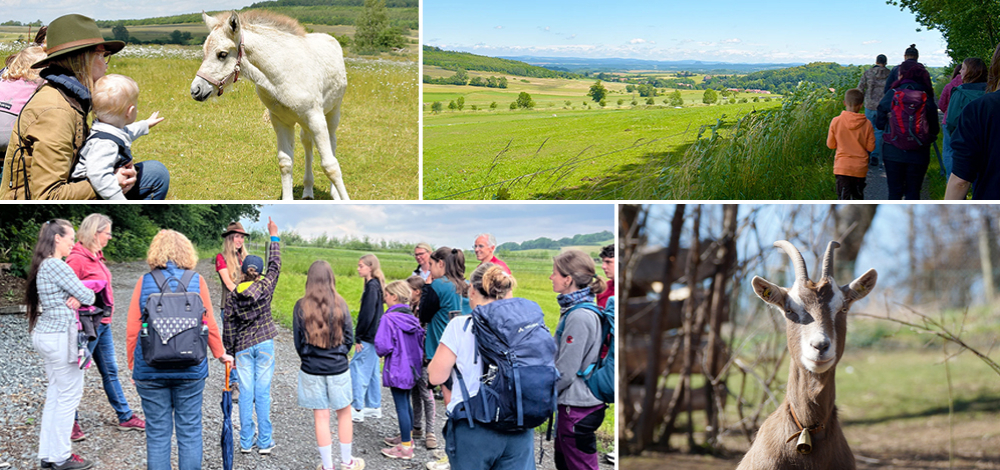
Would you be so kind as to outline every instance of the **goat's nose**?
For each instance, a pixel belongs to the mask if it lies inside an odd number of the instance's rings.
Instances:
[[[826,352],[830,345],[830,342],[828,338],[823,338],[819,340],[814,339],[810,343],[810,345],[817,350],[821,354]]]

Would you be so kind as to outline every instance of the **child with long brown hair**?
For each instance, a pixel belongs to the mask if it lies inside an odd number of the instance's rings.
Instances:
[[[341,454],[341,470],[361,470],[365,467],[364,459],[352,457],[353,424],[349,410],[352,399],[352,390],[348,362],[348,354],[354,342],[350,313],[346,301],[336,292],[334,275],[328,262],[318,259],[308,269],[305,296],[296,303],[293,310],[293,331],[295,347],[302,361],[298,378],[298,405],[313,410],[317,444],[322,462],[316,470],[333,470],[332,449],[332,440],[330,428],[330,409],[336,410]]]

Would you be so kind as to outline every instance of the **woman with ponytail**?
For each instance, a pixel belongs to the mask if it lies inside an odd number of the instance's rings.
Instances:
[[[336,410],[340,445],[341,470],[362,470],[365,465],[362,459],[352,457],[353,424],[348,410],[352,400],[351,378],[348,369],[348,354],[354,341],[350,314],[345,300],[336,292],[334,275],[328,262],[320,260],[311,265],[307,274],[305,296],[296,303],[293,310],[293,331],[295,347],[301,360],[301,366],[298,378],[298,405],[313,410],[317,445],[322,461],[317,470],[334,470],[330,424],[330,409]]]
[[[425,343],[425,353],[428,360],[432,360],[446,326],[452,317],[471,311],[468,302],[468,285],[464,278],[465,263],[463,251],[457,248],[441,247],[430,255],[430,267],[432,282],[424,286],[419,307],[419,314],[421,323],[427,324]],[[448,403],[450,380],[444,384],[442,392]]]
[[[598,469],[598,459],[595,432],[603,421],[606,407],[602,401],[594,396],[585,382],[577,373],[599,360],[602,330],[600,318],[594,311],[583,306],[594,303],[596,295],[601,294],[606,288],[605,282],[596,276],[594,259],[580,250],[567,250],[554,258],[553,272],[550,276],[561,312],[555,336],[557,345],[556,367],[561,374],[556,386],[558,394],[557,432],[555,442],[555,460],[557,470]]]
[[[350,365],[353,390],[353,406],[352,417],[355,422],[363,422],[365,418],[381,418],[381,383],[379,371],[379,360],[374,347],[375,338],[383,313],[383,289],[385,285],[385,278],[378,259],[374,254],[366,254],[359,259],[357,271],[364,281],[364,287],[358,316],[356,332],[355,353]]]

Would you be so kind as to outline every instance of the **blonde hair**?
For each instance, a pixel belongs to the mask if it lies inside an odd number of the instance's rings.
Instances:
[[[88,50],[53,60],[49,64],[49,66],[58,66],[72,71],[79,82],[89,90],[93,90],[94,86],[94,82],[91,72],[91,65],[96,57],[102,54],[93,49]]]
[[[91,91],[94,115],[98,120],[105,121],[117,117],[125,117],[128,113],[130,107],[138,105],[139,88],[137,84],[132,78],[118,74],[109,74],[99,79]]]
[[[593,294],[599,294],[606,290],[606,286],[605,282],[596,276],[596,270],[594,260],[588,255],[582,251],[573,249],[564,252],[553,258],[555,268],[562,276],[571,277],[574,284],[578,289],[582,289],[586,287],[590,287]]]
[[[241,276],[241,260],[245,259],[249,254],[245,243],[238,249],[235,248],[235,243],[234,239],[237,234],[247,237],[241,233],[233,232],[224,237],[222,254],[227,266],[230,279],[233,283],[237,283]]]
[[[188,238],[184,235],[173,230],[163,229],[153,239],[150,245],[147,256],[147,263],[151,269],[165,268],[168,261],[173,261],[179,268],[191,270],[195,268],[198,260],[197,252]]]
[[[385,286],[385,294],[391,294],[396,296],[398,303],[409,304],[411,293],[411,289],[409,283],[406,281],[396,280]]]
[[[104,214],[95,213],[87,216],[81,223],[77,235],[80,243],[90,251],[95,253],[101,250],[96,238],[96,234],[103,229],[112,226],[112,220]]]
[[[40,79],[39,70],[31,68],[33,64],[42,60],[47,56],[42,46],[30,46],[14,55],[12,59],[0,77],[0,79],[13,81],[18,80],[24,80],[34,82],[38,82]]]
[[[377,257],[373,254],[369,253],[361,257],[359,261],[372,269],[372,277],[378,280],[381,287],[386,285],[384,275],[380,267],[380,263]]]
[[[506,273],[499,265],[492,263],[484,263],[475,269],[470,277],[470,282],[473,288],[477,290],[480,295],[490,299],[502,299],[516,287],[516,281],[514,277]]]

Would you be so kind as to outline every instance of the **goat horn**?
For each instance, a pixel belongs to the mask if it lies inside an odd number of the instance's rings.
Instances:
[[[789,242],[785,240],[780,240],[775,242],[774,241],[774,246],[783,249],[792,260],[795,270],[796,283],[808,281],[807,269],[803,258],[800,252]]]
[[[821,279],[825,279],[832,276],[833,274],[834,255],[833,254],[834,249],[839,248],[841,244],[835,241],[830,241],[827,248],[826,252],[824,256],[822,271],[822,275]]]

